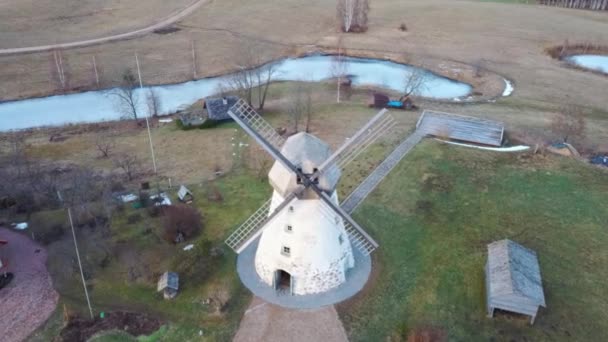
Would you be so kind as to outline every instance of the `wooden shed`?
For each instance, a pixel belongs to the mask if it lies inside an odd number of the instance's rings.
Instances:
[[[426,135],[430,135],[459,141],[491,146],[501,146],[504,134],[504,124],[500,122],[473,117],[447,113],[425,110],[420,117],[416,126],[417,131]]]
[[[536,253],[525,247],[510,240],[506,239],[494,242],[488,245],[488,259],[485,267],[487,304],[488,316],[493,317],[495,309],[499,309],[531,316],[531,324],[533,324],[540,306],[546,307],[539,264]]]
[[[177,294],[179,287],[179,277],[177,273],[168,271],[163,273],[160,278],[157,284],[157,292],[163,292],[164,299],[170,299],[174,298]]]
[[[177,194],[180,201],[183,202],[188,203],[192,203],[194,199],[194,197],[191,191],[183,185],[180,185],[180,187]]]
[[[225,96],[218,98],[206,98],[204,103],[204,107],[207,111],[207,117],[212,120],[217,121],[232,120],[227,111],[238,102],[239,98],[236,96]]]

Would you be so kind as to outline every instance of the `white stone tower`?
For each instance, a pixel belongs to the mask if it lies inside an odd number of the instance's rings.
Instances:
[[[258,274],[265,283],[278,289],[283,289],[297,295],[312,294],[328,291],[346,281],[346,271],[354,266],[354,258],[349,238],[345,230],[342,218],[327,208],[312,190],[306,189],[300,198],[293,201],[287,209],[282,211],[270,222],[261,235],[255,258],[255,267]],[[332,154],[329,146],[319,139],[307,133],[299,133],[287,139],[281,150],[283,155],[306,175],[311,175]],[[299,184],[296,174],[277,161],[269,171],[269,180],[274,189],[270,209],[271,214]],[[334,203],[339,204],[336,189],[340,174],[339,169],[334,168],[318,178],[318,187],[328,194]]]

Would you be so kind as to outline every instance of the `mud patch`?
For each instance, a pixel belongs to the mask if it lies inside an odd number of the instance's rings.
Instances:
[[[96,318],[93,320],[85,319],[78,317],[72,318],[60,333],[60,341],[69,342],[84,342],[97,333],[102,331],[111,330],[117,330],[124,331],[133,336],[149,335],[158,330],[163,322],[156,318],[141,313],[125,312],[119,311],[106,314],[105,318]]]
[[[422,187],[423,191],[427,191],[438,192],[443,193],[450,192],[453,187],[452,180],[445,176],[445,175],[429,173],[425,173],[422,178]]]
[[[182,30],[181,29],[181,28],[173,26],[169,26],[169,27],[160,28],[153,31],[154,34],[157,34],[162,35],[174,33]]]

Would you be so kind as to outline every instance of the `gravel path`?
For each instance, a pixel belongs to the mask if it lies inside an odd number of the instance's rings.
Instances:
[[[42,52],[58,49],[64,49],[88,46],[122,40],[129,39],[147,34],[159,29],[166,27],[184,18],[192,13],[202,5],[210,1],[211,0],[194,0],[190,5],[183,9],[173,13],[171,15],[155,24],[136,30],[120,34],[92,39],[66,43],[27,47],[19,48],[0,49],[0,55],[6,55],[27,53]]]
[[[330,306],[313,310],[299,310],[287,309],[267,303],[255,296],[250,306],[245,313],[233,342],[255,342],[259,341],[270,342],[305,342],[316,341],[327,342],[348,341],[345,331],[334,307]]]
[[[0,248],[0,254],[8,265],[8,271],[14,274],[12,282],[6,287],[0,290],[0,311],[2,315],[0,322],[0,339],[4,342],[15,342],[24,340],[47,319],[55,309],[59,296],[53,287],[51,278],[46,268],[47,253],[44,249],[26,236],[4,228],[0,228],[0,239],[8,240],[8,244]]]
[[[341,207],[347,212],[349,213],[353,212],[356,208],[377,186],[405,156],[425,135],[415,132],[398,145],[393,151],[345,200],[341,203]]]

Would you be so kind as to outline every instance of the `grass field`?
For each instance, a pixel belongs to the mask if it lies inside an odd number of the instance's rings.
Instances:
[[[101,37],[107,35],[123,33],[149,25],[190,4],[193,0],[182,0],[170,1],[148,0],[143,5],[140,1],[126,0],[77,1],[69,0],[52,1],[48,0],[36,1],[23,1],[7,0],[0,2],[0,48],[13,48],[71,42],[79,40]],[[146,10],[141,10],[144,5]]]
[[[594,340],[608,333],[608,302],[604,299],[608,294],[608,289],[604,285],[608,279],[608,252],[603,247],[608,241],[608,233],[605,229],[608,213],[606,172],[564,158],[523,154],[501,154],[448,146],[427,140],[417,147],[355,212],[355,217],[382,245],[375,255],[374,281],[355,298],[337,307],[352,341],[381,341],[390,336],[396,341],[417,329],[441,331],[451,340],[463,341],[514,340],[541,341]],[[483,268],[486,258],[486,244],[502,238],[510,238],[538,252],[543,277],[547,308],[540,311],[534,326],[528,326],[528,318],[499,315],[494,319],[486,318]]]

